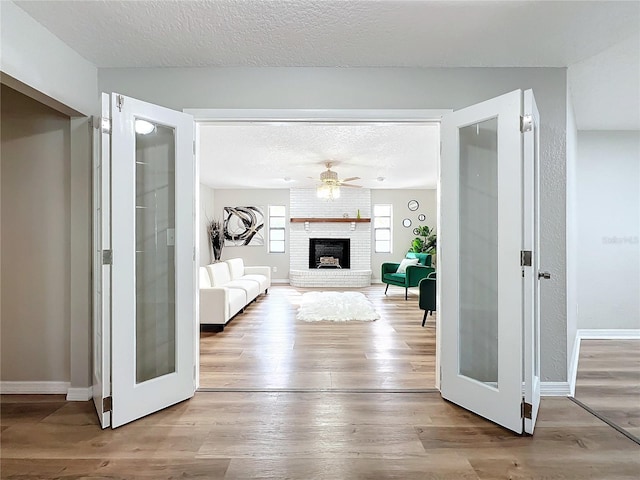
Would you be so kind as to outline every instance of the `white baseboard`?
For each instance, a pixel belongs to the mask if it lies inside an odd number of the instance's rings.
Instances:
[[[640,329],[579,329],[577,332],[577,337],[581,339],[640,339]]]
[[[556,396],[570,396],[570,387],[569,382],[556,382],[550,381],[544,382],[544,381],[540,383],[540,392],[541,396],[547,397]]]
[[[58,382],[50,381],[36,382],[14,381],[2,381],[0,384],[0,393],[5,394],[67,394],[69,389],[69,382]]]
[[[573,355],[569,367],[568,374],[571,396],[575,395],[575,389],[581,340],[585,339],[600,340],[640,339],[640,329],[578,329],[576,335]]]
[[[274,284],[290,284],[289,279],[271,279],[271,283]]]
[[[69,387],[67,394],[66,401],[87,401],[92,399],[93,394],[92,387],[81,388],[73,387]]]

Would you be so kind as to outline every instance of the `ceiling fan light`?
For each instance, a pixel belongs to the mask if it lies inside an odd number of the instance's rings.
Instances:
[[[317,187],[317,197],[321,199],[332,200],[340,197],[340,188],[335,185],[324,184]]]

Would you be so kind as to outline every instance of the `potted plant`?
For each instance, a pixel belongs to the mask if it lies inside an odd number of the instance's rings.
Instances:
[[[211,254],[212,262],[216,263],[221,261],[221,255],[222,249],[224,245],[223,226],[221,220],[213,220],[209,221],[207,228],[208,237],[211,250]]]
[[[409,252],[432,254],[432,261],[435,260],[437,241],[437,236],[434,229],[430,229],[427,225],[417,227],[413,232],[420,236],[413,239]]]

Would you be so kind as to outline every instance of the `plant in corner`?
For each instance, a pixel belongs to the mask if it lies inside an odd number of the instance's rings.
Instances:
[[[220,262],[222,249],[224,245],[223,226],[221,220],[210,220],[207,226],[207,231],[210,245],[211,249],[211,255],[213,263]]]
[[[430,229],[427,225],[417,227],[417,234],[420,236],[413,239],[409,251],[416,253],[428,253],[435,256],[435,254],[437,243],[437,237],[434,229]]]

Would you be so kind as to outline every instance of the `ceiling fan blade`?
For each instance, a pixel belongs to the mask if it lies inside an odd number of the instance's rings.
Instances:
[[[358,188],[362,188],[363,187],[359,185],[349,184],[339,183],[339,186],[344,187]]]
[[[342,182],[346,182],[355,180],[359,180],[361,178],[359,177],[348,177],[350,178],[346,178],[342,180],[340,181]]]

